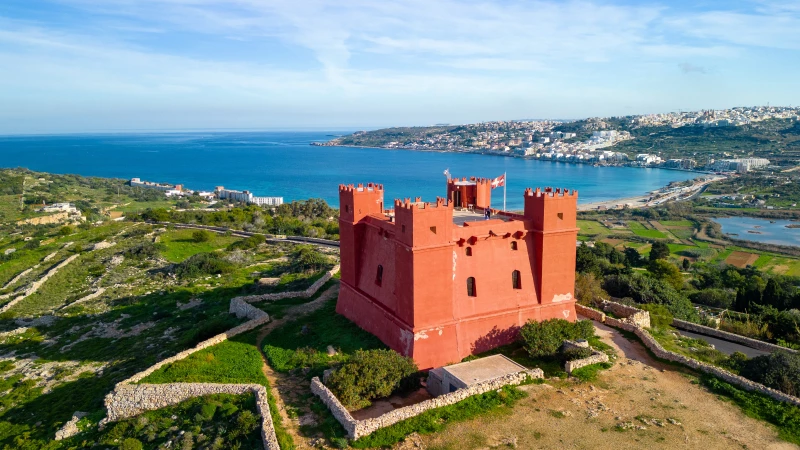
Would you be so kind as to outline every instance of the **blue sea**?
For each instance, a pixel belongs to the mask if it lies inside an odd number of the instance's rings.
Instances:
[[[375,182],[384,184],[387,204],[394,198],[417,197],[432,201],[437,195],[444,196],[446,187],[445,168],[454,176],[497,177],[507,172],[507,209],[522,209],[522,194],[526,187],[562,187],[578,190],[581,203],[623,198],[647,193],[674,181],[695,178],[697,174],[677,171],[620,167],[601,167],[530,160],[502,156],[359,148],[310,146],[311,142],[329,140],[342,132],[192,132],[175,133],[15,136],[0,136],[0,167],[24,167],[35,171],[105,177],[132,178],[183,185],[194,190],[210,190],[219,185],[234,189],[249,190],[258,196],[282,196],[286,200],[321,198],[338,206],[338,184]],[[493,192],[493,206],[501,207],[503,191],[501,187]]]

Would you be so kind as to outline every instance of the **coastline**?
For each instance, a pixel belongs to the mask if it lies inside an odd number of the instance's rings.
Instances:
[[[319,147],[331,147],[354,148],[382,150],[388,151],[393,150],[438,153],[469,154],[504,157],[543,162],[596,166],[594,164],[572,161],[543,160],[537,158],[493,152],[440,150],[399,147],[392,148],[356,145],[324,145],[312,142],[308,145]],[[639,195],[578,204],[578,211],[587,211],[609,209],[620,209],[624,207],[633,208],[639,208],[652,206],[649,201],[654,197],[654,191]],[[645,167],[634,165],[612,164],[601,164],[600,167],[624,167],[644,169],[650,169],[669,170],[695,173],[699,176],[712,175],[712,172],[700,171],[688,169],[659,167]],[[668,184],[656,190],[657,191],[666,188]]]

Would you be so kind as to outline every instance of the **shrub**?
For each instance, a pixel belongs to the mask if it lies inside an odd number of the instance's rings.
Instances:
[[[143,446],[142,442],[137,439],[133,438],[127,438],[122,441],[119,447],[120,450],[142,450]]]
[[[59,231],[59,235],[63,236],[67,236],[71,234],[72,234],[73,230],[72,227],[68,226],[63,226]]]
[[[643,310],[648,311],[650,315],[650,322],[652,327],[665,328],[669,327],[672,323],[673,319],[673,315],[665,306],[656,304],[641,304],[643,305],[635,305]]]
[[[786,352],[775,352],[769,354],[756,357],[751,359],[745,363],[740,372],[741,375],[749,379],[794,396],[800,395],[800,355]]]
[[[591,348],[578,348],[572,347],[566,349],[562,348],[560,352],[560,356],[563,362],[578,360],[586,358],[592,355],[593,352]]]
[[[234,264],[214,253],[200,253],[190,257],[181,263],[175,266],[175,272],[178,277],[185,278],[191,278],[203,275],[210,275],[221,274],[231,272],[234,268]]]
[[[373,399],[387,397],[396,392],[408,392],[420,387],[420,377],[418,368],[412,359],[401,355],[392,350],[358,350],[352,358],[341,366],[331,375],[328,385],[343,405],[349,408],[356,408],[368,406]]]
[[[211,240],[213,236],[209,231],[203,230],[195,230],[192,234],[192,240],[197,243],[207,242]]]
[[[234,250],[238,249],[240,250],[255,249],[260,245],[266,243],[266,239],[263,235],[257,234],[244,239],[233,243],[227,248],[230,250]]]
[[[545,321],[539,322],[531,320],[524,325],[520,331],[520,338],[525,349],[531,357],[550,356],[555,355],[562,344],[564,340],[587,339],[594,335],[594,328],[591,320],[578,321],[573,323],[563,319],[550,319]]]
[[[157,256],[160,250],[160,246],[149,241],[147,241],[142,243],[135,245],[127,249],[123,253],[123,255],[128,258],[140,260],[142,259],[153,258]]]

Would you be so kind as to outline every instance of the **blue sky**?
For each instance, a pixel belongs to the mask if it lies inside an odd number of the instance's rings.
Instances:
[[[1,134],[138,130],[217,129],[356,128],[530,118],[574,118],[767,104],[800,105],[800,1],[612,1],[286,0],[3,0],[0,4],[0,130]]]

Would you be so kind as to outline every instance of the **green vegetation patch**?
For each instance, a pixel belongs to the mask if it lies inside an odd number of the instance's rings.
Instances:
[[[207,232],[209,235],[207,240],[200,241],[196,240],[194,234],[198,230],[184,229],[178,229],[164,233],[160,237],[160,242],[163,246],[162,255],[169,261],[175,263],[181,262],[194,255],[201,253],[206,253],[227,247],[240,238],[229,237],[215,233]]]
[[[731,400],[742,409],[745,414],[751,417],[771,423],[777,427],[780,438],[788,442],[800,445],[800,407],[795,406],[775,400],[762,394],[746,391],[736,387],[731,384],[710,375],[703,375],[700,379],[702,384],[713,392]]]
[[[263,360],[255,344],[255,332],[251,331],[195,353],[184,359],[165,366],[143,379],[140,383],[204,382],[212,383],[259,384],[266,386],[267,380],[262,370]]]
[[[633,233],[639,236],[651,239],[663,239],[667,238],[667,235],[660,231],[646,228],[639,222],[633,221],[628,222],[628,226]]]
[[[506,386],[498,390],[470,397],[458,403],[427,411],[420,415],[381,429],[369,435],[356,440],[350,444],[355,448],[389,447],[402,440],[411,433],[428,434],[440,431],[445,428],[448,424],[468,420],[481,415],[488,414],[495,415],[510,414],[512,406],[520,400],[528,395],[515,387]]]
[[[387,347],[373,335],[363,330],[343,316],[335,312],[336,299],[331,299],[319,309],[294,321],[289,322],[273,330],[265,339],[264,352],[273,369],[283,372],[299,368],[312,368],[312,375],[318,375],[332,364],[344,361],[357,350],[380,349]],[[334,356],[328,356],[326,350],[328,345],[333,346],[338,353]]]

